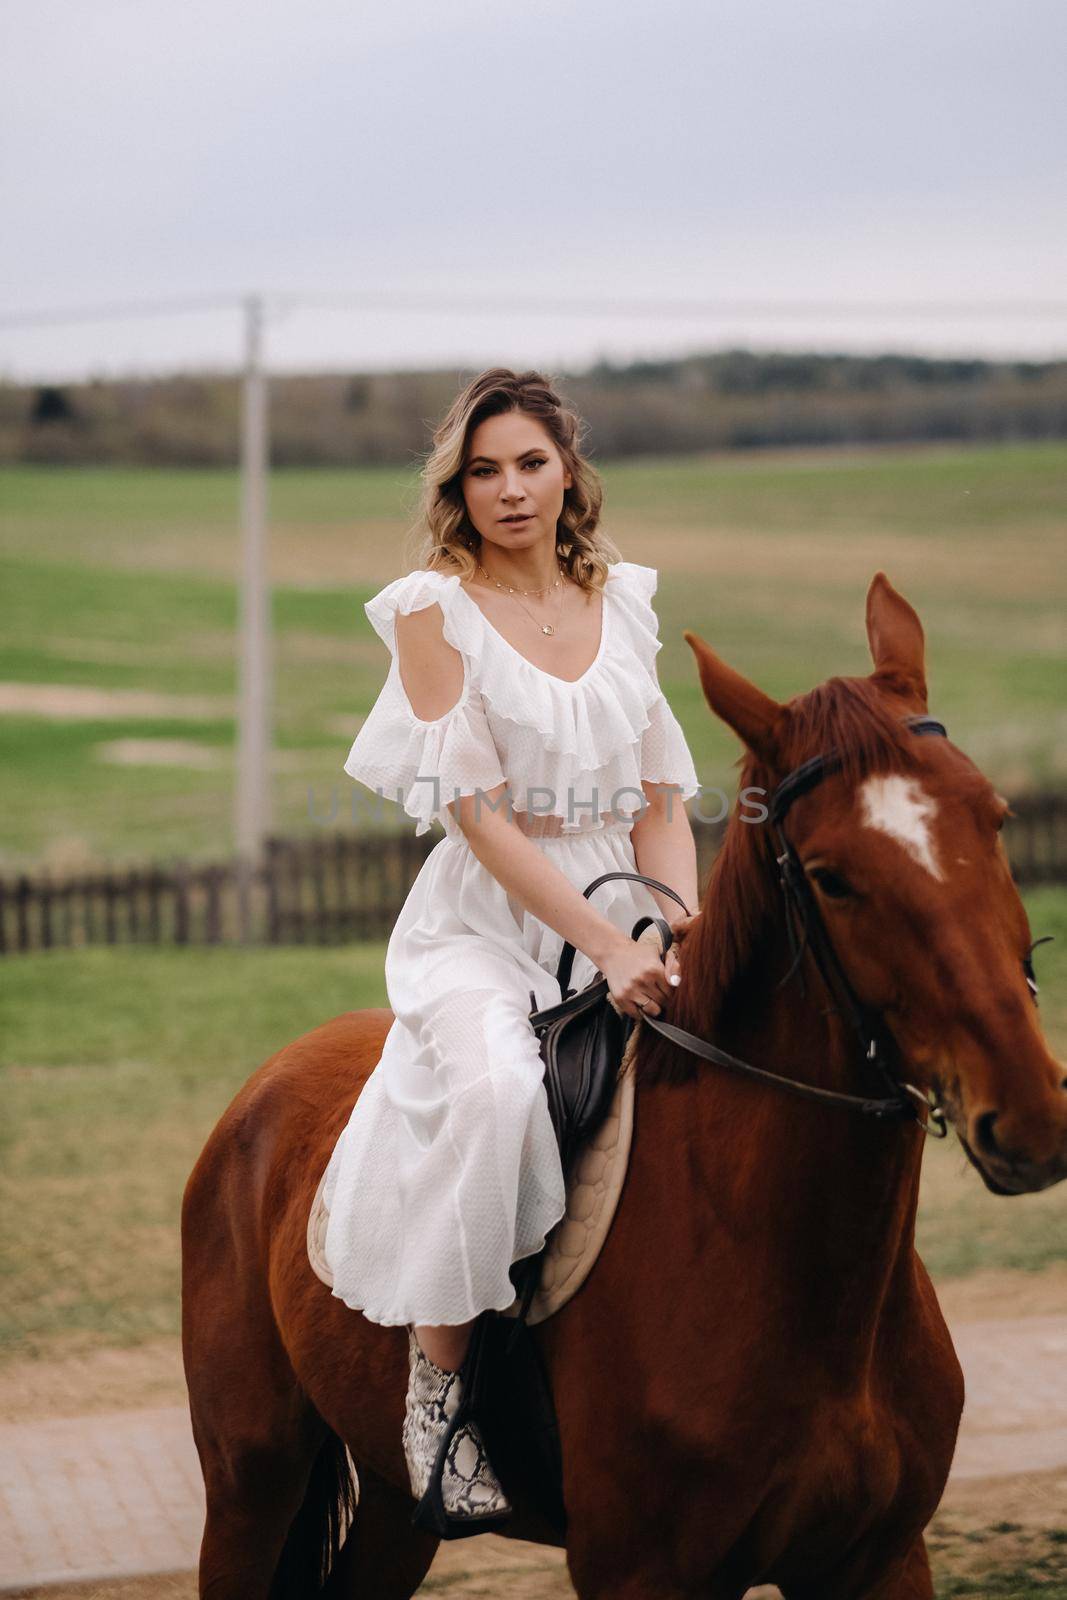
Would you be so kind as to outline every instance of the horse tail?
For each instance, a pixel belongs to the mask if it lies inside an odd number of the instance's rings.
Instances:
[[[358,1489],[345,1443],[335,1432],[329,1430],[312,1464],[303,1501],[290,1526],[279,1560],[270,1600],[303,1600],[322,1589],[337,1558],[344,1535],[354,1516],[358,1499]]]

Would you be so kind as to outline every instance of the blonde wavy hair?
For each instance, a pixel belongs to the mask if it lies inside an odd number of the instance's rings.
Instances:
[[[581,452],[582,420],[563,402],[548,378],[536,371],[515,372],[500,366],[482,371],[463,388],[432,435],[433,447],[422,467],[420,504],[411,537],[415,565],[467,578],[476,572],[482,540],[467,514],[461,482],[474,430],[485,418],[514,411],[524,412],[542,424],[573,476],[573,486],[565,491],[556,534],[557,556],[566,573],[585,590],[602,588],[610,562],[621,559],[621,553],[599,526],[603,492],[600,476]]]

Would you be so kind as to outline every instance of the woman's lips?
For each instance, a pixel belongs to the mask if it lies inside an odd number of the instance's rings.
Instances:
[[[510,525],[517,525],[531,519],[532,514],[525,514],[517,516],[512,516],[500,519],[503,522]]]

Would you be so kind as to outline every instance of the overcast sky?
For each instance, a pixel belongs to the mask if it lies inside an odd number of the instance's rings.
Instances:
[[[1067,320],[1051,314],[1067,301],[1067,7],[1062,0],[387,0],[263,0],[3,0],[0,21],[3,233],[0,310],[8,313],[251,290],[582,299],[586,309],[569,313],[289,309],[267,329],[275,368],[556,363],[746,343],[754,347],[917,350],[1067,356]],[[236,310],[0,332],[0,372],[14,377],[231,366],[241,351]],[[986,317],[791,316],[743,307],[729,314],[631,317],[611,308],[617,300],[1000,304]]]

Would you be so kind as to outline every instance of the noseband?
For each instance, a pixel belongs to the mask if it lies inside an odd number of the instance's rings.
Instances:
[[[887,1062],[886,1036],[881,1017],[859,1000],[840,964],[801,863],[784,832],[783,822],[792,804],[843,764],[840,752],[833,750],[809,759],[791,771],[772,792],[769,806],[770,820],[777,836],[779,879],[784,894],[792,960],[790,968],[777,987],[781,988],[797,971],[805,949],[809,948],[832,1000],[849,1021],[857,1035],[864,1062],[878,1073],[890,1093],[872,1098],[819,1087],[752,1065],[668,1021],[642,1014],[645,1023],[694,1054],[810,1100],[843,1106],[876,1118],[916,1121],[923,1131],[943,1139],[948,1131],[944,1112],[935,1094],[893,1077]],[[903,719],[914,733],[947,736],[944,725],[928,716],[913,716]],[[1032,995],[1037,996],[1029,955],[1023,962]],[[925,1108],[925,1119],[920,1120],[918,1106]]]

